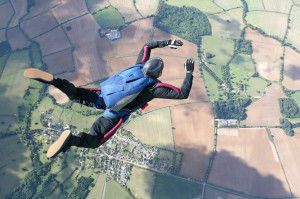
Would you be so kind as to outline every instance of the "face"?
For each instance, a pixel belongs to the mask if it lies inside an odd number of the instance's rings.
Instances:
[[[159,74],[158,78],[161,77],[162,73],[162,70]]]

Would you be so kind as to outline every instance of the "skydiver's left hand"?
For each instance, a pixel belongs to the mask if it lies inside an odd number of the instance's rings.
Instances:
[[[169,40],[169,47],[173,49],[177,49],[177,46],[182,46],[183,44],[184,43],[180,40]]]

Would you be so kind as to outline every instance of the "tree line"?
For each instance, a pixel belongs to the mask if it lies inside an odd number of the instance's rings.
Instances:
[[[206,15],[196,8],[183,6],[184,7],[178,7],[169,5],[163,2],[161,2],[156,16],[154,20],[154,25],[160,29],[169,33],[174,34],[191,42],[198,44],[201,40],[201,36],[207,35],[211,35],[212,31],[211,30],[211,26],[208,19]]]

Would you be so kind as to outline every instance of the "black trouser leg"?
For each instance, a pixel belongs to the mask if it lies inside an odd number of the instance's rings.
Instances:
[[[60,90],[64,93],[72,100],[90,107],[96,107],[97,105],[98,95],[96,92],[84,89],[85,88],[81,88],[75,87],[75,85],[68,81],[68,80],[56,78],[50,83],[54,86]]]
[[[73,146],[81,147],[86,148],[91,148],[93,149],[98,147],[102,144],[100,144],[100,139],[110,130],[118,123],[119,119],[109,119],[102,117],[101,117],[97,119],[92,126],[91,131],[90,129],[90,134],[84,133],[83,132],[78,135],[79,136],[72,135],[71,139],[70,140],[70,145]]]

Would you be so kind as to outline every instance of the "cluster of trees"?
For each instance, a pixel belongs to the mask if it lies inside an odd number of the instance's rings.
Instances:
[[[281,127],[284,131],[286,134],[286,135],[293,136],[294,136],[295,133],[293,129],[293,125],[289,120],[282,118],[280,121]]]
[[[233,119],[244,120],[246,117],[246,107],[251,103],[251,99],[239,98],[237,99],[229,99],[225,101],[222,100],[214,102],[213,105],[213,109],[215,117],[219,119]]]
[[[242,39],[238,39],[236,40],[235,41],[235,50],[239,53],[251,55],[253,52],[252,44],[251,41]]]
[[[27,0],[27,10],[29,11],[31,7],[32,7],[36,4],[36,0]]]
[[[2,57],[2,56],[10,53],[11,51],[11,47],[9,43],[10,42],[4,41],[2,42],[0,42],[0,57]]]
[[[88,188],[93,181],[93,178],[89,177],[85,177],[81,176],[78,181],[77,186],[68,197],[71,198],[78,198],[78,199],[82,198],[86,198],[89,192],[89,190]]]
[[[211,30],[211,26],[208,19],[206,15],[199,10],[195,8],[191,7],[178,7],[169,5],[163,2],[161,2],[159,7],[158,12],[154,20],[155,26],[163,30],[172,34],[178,35],[180,37],[197,44],[201,42],[201,36],[206,35],[211,35],[212,31]]]
[[[18,186],[9,194],[7,198],[15,199],[24,198],[32,198],[36,192],[37,191],[37,187],[42,183],[42,177],[47,175],[51,168],[51,163],[47,163],[40,167],[29,172],[22,183]]]
[[[228,88],[228,89],[232,90],[231,79],[231,77],[229,65],[225,65],[223,66],[222,67],[222,74],[223,80],[225,84]]]
[[[299,108],[297,104],[294,99],[288,98],[281,98],[279,101],[280,106],[280,110],[283,115],[287,118],[296,118],[300,117],[300,113]]]

